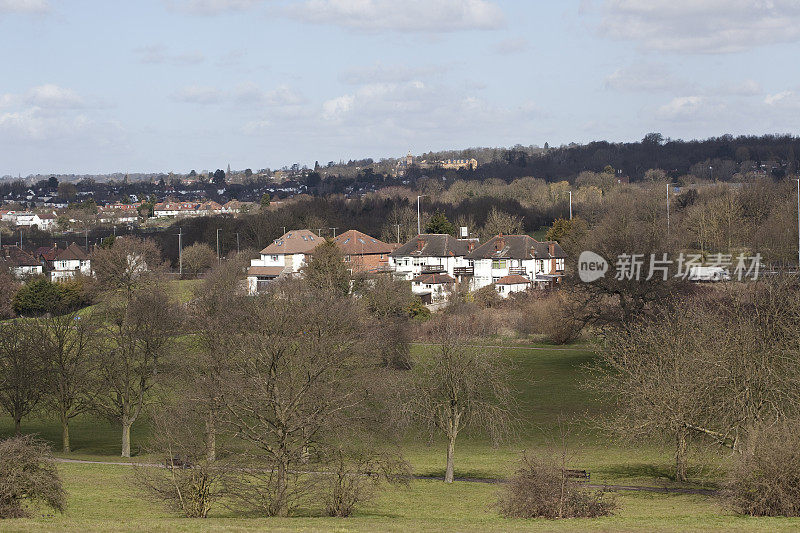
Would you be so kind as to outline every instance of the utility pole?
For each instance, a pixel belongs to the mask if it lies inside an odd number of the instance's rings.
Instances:
[[[180,227],[179,230],[179,276],[182,277],[182,227]]]
[[[236,232],[237,252],[237,256],[240,252],[240,247],[239,232]]]
[[[429,195],[418,195],[417,198],[417,204],[418,210],[417,208],[418,214],[417,212],[418,218],[417,223],[418,229],[418,235],[422,234],[421,233],[421,215],[420,200],[422,197],[426,197]]]
[[[88,243],[88,228],[89,227],[85,228],[85,247],[87,254],[89,250]]]
[[[571,220],[573,219],[572,200],[572,191],[569,191],[569,219]]]
[[[395,225],[397,229],[397,242],[399,245],[400,241],[400,224],[395,224]]]
[[[218,264],[221,264],[220,250],[219,239],[219,233],[221,229],[222,228],[217,228],[216,233],[216,246],[217,250]]]

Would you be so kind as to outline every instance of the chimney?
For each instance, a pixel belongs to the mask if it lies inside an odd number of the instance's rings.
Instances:
[[[549,245],[549,254],[552,258],[555,254],[555,243],[548,243]]]
[[[495,250],[499,252],[505,248],[505,240],[502,233],[501,232],[495,242]]]
[[[423,249],[425,244],[425,240],[421,238],[418,238],[417,241],[417,250],[421,252]]]
[[[470,252],[474,251],[475,247],[475,242],[474,240],[470,240],[468,243],[468,252]]]

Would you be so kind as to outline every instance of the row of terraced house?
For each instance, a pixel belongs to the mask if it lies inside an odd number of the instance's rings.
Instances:
[[[500,297],[506,297],[516,292],[556,287],[564,274],[566,254],[556,241],[540,242],[527,235],[498,235],[482,244],[476,239],[458,238],[443,234],[420,234],[403,245],[386,243],[356,230],[349,230],[335,238],[350,272],[391,275],[397,279],[411,282],[413,292],[421,297],[425,303],[438,303],[446,301],[458,285],[464,284],[471,292],[493,284]],[[273,281],[281,278],[301,275],[308,258],[324,239],[306,229],[289,231],[262,250],[258,259],[253,259],[248,270],[248,289],[251,294],[263,290]]]

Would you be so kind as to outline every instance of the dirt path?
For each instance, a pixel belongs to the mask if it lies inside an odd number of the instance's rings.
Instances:
[[[664,493],[687,494],[714,495],[718,492],[712,489],[692,488],[662,487],[655,487],[628,485],[604,484],[596,484],[588,483],[582,485],[588,488],[609,491],[624,491]],[[131,467],[136,465],[152,467],[163,467],[163,464],[149,463],[119,462],[107,461],[55,458],[55,462],[66,463],[123,466]],[[485,478],[455,477],[456,481],[475,483],[494,484],[504,483],[508,480],[500,478]],[[413,475],[410,477],[417,480],[437,481],[441,481],[442,477],[437,476]]]

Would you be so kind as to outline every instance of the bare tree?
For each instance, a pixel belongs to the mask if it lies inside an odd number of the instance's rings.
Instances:
[[[100,391],[94,398],[94,409],[111,421],[122,425],[122,457],[130,457],[130,432],[132,424],[137,420],[148,399],[148,393],[155,384],[165,357],[171,347],[169,342],[179,323],[179,311],[171,302],[164,288],[152,287],[148,292],[135,292],[129,301],[107,303],[100,312],[101,326],[100,348],[97,352],[96,362]]]
[[[241,324],[247,321],[247,314],[249,307],[247,296],[239,289],[248,263],[246,255],[239,255],[214,268],[197,289],[190,308],[190,324],[195,333],[191,340],[195,342],[186,352],[181,353],[178,362],[173,367],[178,391],[199,418],[204,421],[207,460],[212,461],[216,458],[216,437],[221,409],[222,380],[228,366],[229,356]]]
[[[92,352],[95,348],[96,328],[90,317],[73,313],[65,315],[42,318],[32,324],[32,332],[38,357],[42,363],[46,388],[44,402],[57,417],[62,427],[62,452],[70,453],[70,441],[69,424],[71,419],[88,410],[91,405],[91,393],[93,389],[93,364],[94,360]]]
[[[41,363],[36,354],[31,325],[18,321],[0,324],[0,405],[7,411],[14,421],[15,434],[19,435],[21,431],[21,419],[31,413],[41,400],[43,388],[43,375]]]
[[[194,276],[207,271],[216,263],[216,253],[208,244],[202,243],[196,243],[187,247],[182,251],[183,263],[183,269],[186,274]]]
[[[368,348],[368,329],[363,326],[360,309],[355,301],[334,291],[322,292],[311,290],[300,283],[273,284],[271,291],[255,299],[249,311],[250,320],[240,325],[240,334],[224,381],[226,385],[222,397],[229,427],[234,433],[260,449],[267,468],[253,474],[241,492],[264,513],[284,517],[305,489],[296,470],[308,468],[307,464],[346,432],[353,432],[372,420],[376,402],[376,385],[381,382],[380,360]]]
[[[796,280],[776,278],[706,298],[697,297],[674,308],[661,311],[652,319],[615,332],[609,336],[595,368],[597,379],[591,385],[601,396],[615,400],[614,415],[603,420],[606,427],[625,437],[660,437],[675,442],[675,478],[683,482],[687,476],[686,454],[690,440],[713,443],[739,451],[753,428],[766,420],[784,420],[796,414],[800,390],[799,333],[796,326],[800,313]]]
[[[109,293],[121,293],[125,299],[130,300],[137,289],[145,287],[165,268],[160,249],[153,241],[134,237],[126,236],[115,239],[113,245],[107,248],[99,248],[94,251],[91,258],[92,269],[101,289]]]
[[[138,484],[153,501],[164,504],[188,517],[206,518],[213,505],[224,495],[224,483],[231,478],[232,470],[207,457],[202,420],[198,420],[196,411],[185,403],[170,402],[151,412],[152,426],[148,442],[145,448],[149,455],[164,459],[163,467],[155,467],[150,464],[137,465],[134,470]]]
[[[14,298],[20,286],[19,282],[16,279],[4,266],[0,266],[0,319],[6,319],[14,316],[14,311],[13,306]]]
[[[427,425],[431,432],[442,432],[447,439],[445,483],[452,483],[454,476],[454,460],[456,439],[461,431],[468,428],[487,432],[495,443],[510,432],[512,424],[511,411],[512,397],[507,370],[508,363],[501,360],[498,354],[481,347],[471,345],[469,333],[465,327],[456,322],[442,319],[431,327],[431,337],[436,344],[430,355],[417,361],[406,401],[408,413],[413,420],[418,420]]]

